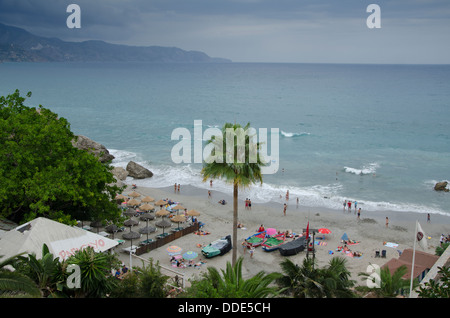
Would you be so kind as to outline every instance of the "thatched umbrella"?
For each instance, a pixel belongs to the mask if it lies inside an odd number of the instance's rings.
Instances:
[[[135,199],[132,199],[127,202],[127,206],[137,206],[141,203],[139,201]]]
[[[153,210],[156,208],[153,205],[149,204],[144,204],[138,208],[143,211],[148,211]]]
[[[163,228],[163,233],[164,235],[164,230],[165,228],[169,228],[171,227],[171,223],[165,218],[164,218],[160,221],[155,223],[156,226]]]
[[[129,208],[127,210],[122,213],[125,215],[131,217],[136,215],[137,213],[137,211],[135,209]]]
[[[166,216],[170,214],[170,212],[164,209],[162,210],[160,210],[155,213],[157,216]]]
[[[148,226],[138,229],[139,233],[143,234],[147,234],[147,243],[148,241],[148,234],[151,233],[155,232],[157,228],[149,226],[147,225]]]
[[[186,215],[187,214],[189,216],[199,216],[200,214],[201,213],[196,210],[194,208],[193,210],[187,211]]]
[[[155,199],[149,196],[145,196],[147,197],[144,197],[141,201],[145,203],[147,203],[155,201]]]
[[[149,213],[145,213],[141,215],[140,218],[141,220],[149,222],[148,221],[148,220],[152,220],[156,217],[155,216]]]
[[[90,226],[93,227],[97,228],[97,233],[99,232],[99,228],[103,226],[102,222],[98,220],[99,221],[94,221],[90,223]]]
[[[111,224],[107,226],[106,225],[105,229],[108,233],[112,233],[113,235],[113,240],[114,238],[114,233],[118,231],[119,229],[115,224]]]
[[[134,191],[130,193],[129,196],[133,197],[134,198],[142,196],[138,193]]]
[[[171,221],[177,223],[178,223],[178,229],[177,227],[178,231],[180,228],[179,224],[185,222],[186,220],[186,218],[182,215],[177,215],[173,217],[172,217]]]
[[[131,240],[130,250],[130,255],[131,253],[132,253],[133,245],[132,243],[134,239],[139,239],[141,236],[141,234],[133,231],[131,231],[131,226],[130,228],[130,232],[124,233],[122,236],[124,239]],[[130,260],[131,258],[131,254],[130,256]]]
[[[160,200],[154,203],[156,206],[160,206],[161,210],[163,208],[161,207],[167,204],[167,202],[163,200]]]
[[[131,231],[131,227],[134,226],[138,225],[139,223],[139,222],[132,219],[129,219],[125,221],[124,224],[125,226],[130,227],[130,231]]]

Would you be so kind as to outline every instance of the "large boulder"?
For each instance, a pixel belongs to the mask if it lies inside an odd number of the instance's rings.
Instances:
[[[153,176],[153,173],[149,170],[138,164],[132,161],[130,161],[127,165],[126,170],[128,171],[128,175],[132,177],[137,179],[141,179],[148,178]]]
[[[447,188],[448,182],[446,181],[442,181],[444,182],[439,182],[435,184],[434,190],[438,191],[442,191],[449,192],[449,189]]]
[[[116,180],[125,180],[128,175],[128,171],[121,167],[114,167],[111,171],[116,178]]]
[[[96,156],[99,157],[100,162],[107,162],[113,160],[115,157],[109,153],[109,152],[106,148],[106,147],[99,143],[94,141],[87,137],[80,135],[78,135],[76,139],[78,140],[72,140],[72,142],[73,146],[79,149],[84,150],[85,150],[92,153]]]

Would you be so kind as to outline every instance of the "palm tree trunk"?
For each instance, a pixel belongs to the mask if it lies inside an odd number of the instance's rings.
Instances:
[[[238,185],[235,181],[234,183],[233,196],[233,233],[232,242],[233,246],[232,251],[232,266],[234,266],[236,262],[237,254],[237,233],[238,213]]]

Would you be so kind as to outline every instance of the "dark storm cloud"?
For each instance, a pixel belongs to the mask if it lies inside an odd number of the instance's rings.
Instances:
[[[432,63],[450,59],[443,54],[448,50],[448,34],[450,30],[450,1],[446,0],[236,0],[1,0],[0,5],[0,22],[24,28],[37,35],[56,37],[66,40],[77,41],[95,39],[131,45],[152,45],[177,46],[186,49],[201,50],[212,56],[221,56],[243,61],[313,61],[382,62],[382,54],[386,61],[400,62],[408,59]],[[369,30],[366,25],[367,16],[366,7],[374,2],[382,8],[382,29]],[[81,29],[68,29],[66,25],[66,8],[73,2],[81,7]]]

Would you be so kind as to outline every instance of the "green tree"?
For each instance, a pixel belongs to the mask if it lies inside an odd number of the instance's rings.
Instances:
[[[41,297],[41,291],[32,279],[25,275],[17,271],[12,271],[7,267],[8,265],[14,268],[16,267],[18,260],[19,254],[1,261],[0,264],[0,297],[4,298],[9,297],[18,297],[37,298]]]
[[[395,297],[405,291],[409,293],[410,285],[410,280],[402,278],[407,272],[407,267],[404,265],[398,267],[392,275],[388,267],[380,268],[379,275],[380,281],[378,282],[379,286],[378,288],[371,288],[375,295],[382,298],[390,298]],[[374,277],[367,273],[363,272],[357,274],[365,280],[373,281],[375,284]],[[413,282],[413,289],[418,286],[418,282],[416,278]]]
[[[418,295],[423,298],[450,298],[450,267],[446,266],[438,267],[438,275],[436,279],[432,279],[428,282],[421,286]]]
[[[229,261],[227,263],[226,270],[221,269],[220,272],[214,267],[208,267],[207,272],[202,274],[202,278],[191,281],[191,285],[184,296],[188,297],[209,298],[265,298],[271,296],[276,296],[280,291],[276,286],[269,286],[278,278],[282,275],[278,273],[274,273],[266,274],[263,270],[247,280],[242,277],[242,265],[243,259],[241,256],[233,267]]]
[[[121,189],[113,184],[115,180],[111,171],[112,167],[107,163],[102,163],[92,154],[74,147],[71,142],[75,137],[71,131],[69,122],[44,107],[35,108],[24,106],[25,98],[16,90],[13,94],[0,98],[0,215],[19,223],[31,220],[39,216],[47,217],[65,223],[73,224],[73,220],[83,215],[86,220],[108,219],[113,220],[119,216],[120,212],[113,199]],[[30,97],[31,93],[26,94]]]
[[[233,227],[232,242],[234,247],[232,250],[232,264],[236,264],[237,250],[238,199],[238,194],[239,188],[245,188],[256,182],[263,183],[262,178],[261,167],[265,165],[263,162],[259,152],[261,144],[252,142],[252,137],[249,123],[244,127],[238,124],[225,123],[222,129],[222,136],[213,136],[207,141],[207,145],[213,145],[210,156],[206,159],[201,172],[204,182],[210,179],[220,178],[233,185]],[[227,141],[232,141],[233,148],[226,146],[231,144]]]
[[[284,274],[277,282],[279,286],[285,288],[285,294],[290,295],[295,298],[333,298],[354,297],[354,293],[350,290],[354,285],[354,281],[349,279],[350,273],[346,268],[346,259],[335,257],[330,260],[329,265],[322,268],[317,268],[316,261],[310,258],[304,258],[301,266],[294,263],[289,259],[285,259],[280,265]]]

